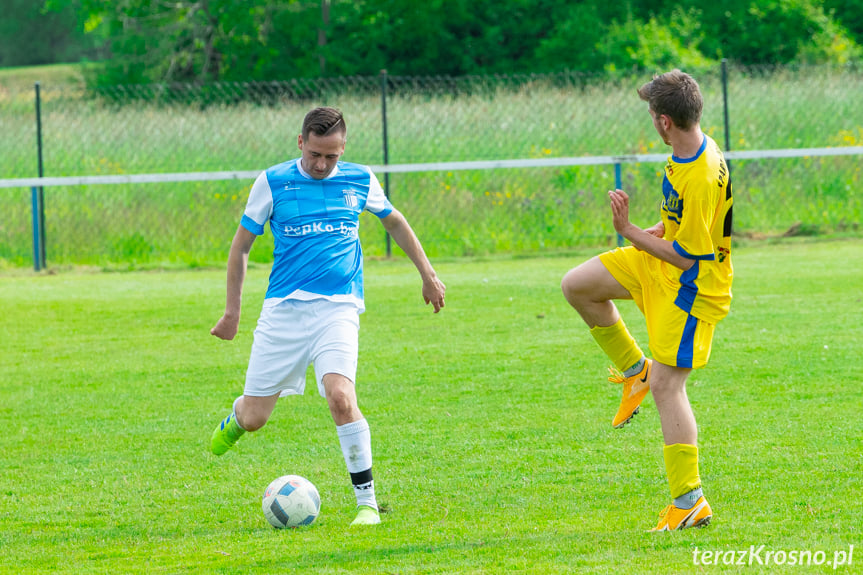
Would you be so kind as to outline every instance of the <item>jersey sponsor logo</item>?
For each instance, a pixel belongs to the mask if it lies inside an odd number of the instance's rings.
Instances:
[[[288,180],[284,182],[283,190],[287,192],[288,191],[296,191],[300,190],[300,188],[296,183],[294,180]]]
[[[353,189],[349,188],[347,189],[343,189],[342,192],[344,197],[344,201],[347,207],[352,208],[356,208],[358,205],[357,192]]]
[[[721,263],[725,261],[730,255],[730,250],[727,248],[723,247],[719,247],[718,250],[718,261]]]
[[[683,206],[683,201],[676,192],[672,188],[671,192],[666,195],[662,205],[662,210],[667,213],[669,220],[679,224],[682,218]]]
[[[663,177],[662,186],[663,201],[661,207],[662,211],[670,221],[680,224],[682,218],[683,202],[667,175]]]
[[[295,226],[285,225],[283,234],[287,237],[301,237],[314,234],[338,234],[346,237],[353,238],[358,237],[358,226],[340,222],[338,226],[329,223],[321,222],[313,222],[313,223]]]

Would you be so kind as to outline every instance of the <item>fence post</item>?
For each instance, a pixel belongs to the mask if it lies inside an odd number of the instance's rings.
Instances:
[[[621,163],[614,163],[615,177],[615,189],[622,190],[622,174]],[[618,247],[622,247],[624,244],[624,239],[621,234],[617,233],[617,243]]]
[[[387,123],[387,112],[386,108],[387,98],[387,72],[384,68],[380,73],[381,83],[382,144],[383,148],[383,164],[388,166],[388,146]],[[384,172],[384,192],[386,197],[390,198],[389,189],[389,172]],[[386,256],[391,258],[391,238],[388,232],[385,232],[386,250]]]
[[[33,207],[35,211],[33,219],[34,225],[34,266],[37,271],[46,267],[45,225],[44,208],[44,187],[32,188],[34,198]],[[42,135],[40,82],[35,82],[35,103],[37,138],[38,177],[44,177]]]
[[[725,152],[731,152],[730,135],[730,125],[727,88],[728,83],[727,64],[727,59],[723,58],[721,62],[721,71],[723,98],[724,120],[725,142]],[[726,161],[728,167],[729,175],[731,171],[731,164],[730,159]]]
[[[31,194],[32,227],[33,239],[33,254],[34,270],[39,272],[42,268],[40,233],[41,228],[39,220],[39,200],[37,187],[31,187]]]

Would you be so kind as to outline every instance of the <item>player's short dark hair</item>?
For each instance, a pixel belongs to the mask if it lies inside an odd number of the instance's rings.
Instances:
[[[651,110],[657,115],[667,115],[677,127],[683,130],[688,130],[700,121],[703,107],[703,99],[698,85],[693,77],[677,69],[656,76],[650,81],[641,86],[638,90],[639,97],[648,103]]]
[[[336,133],[346,134],[346,125],[342,113],[337,109],[330,107],[319,107],[308,112],[304,119],[302,129],[302,136],[304,140],[308,140],[309,134],[313,133],[318,136],[325,136]]]

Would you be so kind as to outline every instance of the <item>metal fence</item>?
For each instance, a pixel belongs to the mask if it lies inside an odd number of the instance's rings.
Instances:
[[[316,105],[333,105],[344,111],[348,125],[346,160],[373,165],[508,159],[667,153],[634,90],[650,77],[610,77],[575,74],[415,78],[382,76],[260,83],[99,87],[40,85],[38,107],[35,91],[0,87],[0,179],[35,177],[43,176],[68,176],[258,170],[297,156],[296,139],[304,113]],[[553,250],[612,242],[613,234],[604,192],[614,185],[613,167],[587,166],[390,174],[385,179],[392,202],[407,215],[431,256]],[[105,265],[173,262],[208,264],[224,259],[252,180],[50,187],[43,192],[47,260],[53,263]],[[863,145],[863,74],[859,70],[815,67],[752,69],[730,66],[725,74],[721,68],[693,71],[706,99],[702,128],[728,150],[760,150]],[[733,166],[737,231],[748,234],[778,233],[800,222],[810,231],[856,229],[861,220],[860,157],[736,161]],[[30,189],[0,188],[0,267],[28,265],[33,257],[33,215]],[[621,184],[634,195],[634,219],[645,225],[657,219],[659,163],[626,165]],[[363,223],[362,232],[366,254],[385,253],[382,229]],[[267,245],[253,252],[253,259],[268,261]]]

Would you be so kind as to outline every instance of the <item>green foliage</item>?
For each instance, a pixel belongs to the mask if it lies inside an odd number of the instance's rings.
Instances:
[[[182,1],[167,3],[154,3],[147,0],[81,0],[90,15],[86,24],[89,33],[101,38],[110,54],[91,81],[102,85],[149,83],[159,81],[196,81],[269,79],[273,77],[298,77],[314,75],[319,70],[313,55],[305,50],[314,46],[319,13],[311,3],[294,0],[283,2],[238,3],[231,0],[214,0],[207,2]]]
[[[670,25],[661,24],[655,17],[650,17],[647,23],[630,18],[622,23],[615,22],[608,28],[598,51],[605,56],[605,70],[612,72],[619,70],[627,71],[645,69],[657,71],[678,68],[690,69],[707,67],[715,63],[698,52],[697,43],[702,39],[697,34],[697,22],[692,13],[685,13],[679,9],[675,9]]]
[[[812,33],[810,42],[800,41],[796,60],[800,62],[813,63],[825,63],[846,64],[860,62],[863,58],[863,47],[850,36],[840,23],[828,17],[822,11],[812,11]]]
[[[838,23],[845,27],[857,44],[863,44],[863,3],[858,0],[824,0],[824,6],[825,12]]]
[[[263,81],[326,76],[374,75],[384,68],[394,75],[416,76],[579,71],[626,71],[701,66],[724,57],[744,64],[780,64],[807,62],[843,64],[862,60],[860,2],[837,0],[736,0],[708,3],[697,0],[630,0],[620,3],[591,0],[576,3],[559,0],[430,0],[419,9],[413,0],[290,0],[285,2],[220,0],[155,3],[145,0],[45,0],[49,17],[64,16],[65,26],[103,49],[102,69],[90,79],[100,85],[185,81]],[[21,0],[12,0],[21,9],[3,25],[8,29],[19,20],[31,24],[37,16],[34,8]]]
[[[686,0],[678,4],[700,14],[699,20],[704,34],[700,50],[709,58],[725,57],[744,64],[785,64],[795,62],[813,62],[843,64],[849,61],[860,61],[860,46],[863,36],[848,31],[843,27],[844,21],[825,12],[822,1],[816,0],[730,0],[723,2],[706,3],[695,0]]]
[[[608,15],[605,10],[591,3],[578,3],[569,7],[564,17],[557,22],[551,35],[541,41],[536,53],[538,69],[559,70],[561,65],[574,70],[602,70],[613,73],[623,71],[646,70],[653,71],[674,68],[701,68],[711,65],[712,61],[698,50],[704,35],[699,12],[693,8],[687,11],[679,7],[672,8],[671,18],[653,16],[650,12],[644,17],[638,16],[631,6],[629,11],[615,11]]]
[[[219,459],[206,452],[210,433],[240,392],[256,319],[267,281],[267,267],[253,266],[247,279],[238,339],[225,343],[208,334],[224,307],[225,270],[106,274],[81,272],[0,275],[1,397],[0,467],[5,479],[0,490],[0,572],[20,574],[283,573],[522,573],[531,574],[624,573],[653,574],[730,572],[726,566],[693,566],[693,550],[722,552],[762,545],[772,551],[821,550],[830,554],[861,544],[858,452],[863,436],[860,417],[863,329],[861,245],[857,242],[789,241],[734,247],[735,291],[731,314],[717,326],[710,365],[691,374],[687,388],[699,424],[702,480],[716,517],[708,528],[658,536],[646,532],[668,500],[659,418],[649,397],[631,426],[617,431],[609,426],[620,395],[604,378],[607,361],[557,287],[564,272],[597,253],[588,250],[564,257],[433,262],[448,289],[447,307],[437,316],[422,303],[418,273],[407,261],[368,261],[365,276],[367,311],[361,318],[358,396],[372,433],[377,496],[389,509],[380,526],[360,533],[348,529],[355,502],[326,402],[310,387],[304,396],[281,399],[268,425]],[[309,529],[274,531],[261,515],[260,497],[269,481],[285,472],[308,476],[322,493],[322,514]],[[832,568],[751,565],[741,573],[834,573]],[[647,342],[642,316],[631,302],[619,303],[633,336]]]
[[[538,70],[548,72],[562,68],[574,70],[600,70],[606,67],[605,55],[598,50],[604,38],[605,23],[595,3],[577,2],[567,7],[555,21],[548,36],[539,40],[536,52],[536,65]]]
[[[85,57],[94,55],[92,40],[85,37],[83,28],[79,20],[81,2],[77,0],[68,0],[56,9],[52,9],[52,0],[3,0],[0,21],[0,67],[19,66],[27,66],[78,61]]]

